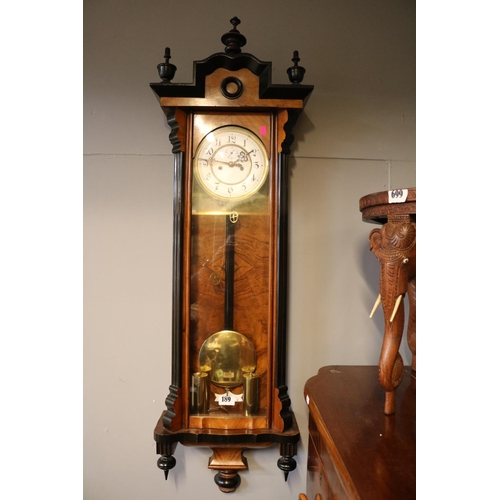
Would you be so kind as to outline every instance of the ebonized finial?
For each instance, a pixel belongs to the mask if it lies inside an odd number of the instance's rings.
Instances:
[[[168,480],[168,476],[169,470],[176,466],[176,460],[173,456],[169,455],[162,455],[157,461],[157,467],[164,471],[165,479],[166,480]]]
[[[292,61],[294,62],[294,65],[288,68],[287,72],[289,79],[292,83],[301,83],[303,79],[305,73],[305,69],[297,64],[300,60],[298,51],[294,50]]]
[[[175,65],[168,63],[171,57],[170,52],[170,48],[166,46],[164,55],[165,63],[161,63],[157,65],[158,73],[162,80],[169,83],[174,78],[176,70],[177,69]]]
[[[290,472],[296,469],[296,460],[291,456],[281,456],[277,463],[279,469],[280,469],[284,472],[284,476],[285,482],[287,481],[289,473]]]
[[[233,29],[223,35],[221,38],[222,43],[226,46],[224,51],[228,54],[237,54],[241,53],[241,49],[246,43],[246,38],[237,30],[237,26],[242,22],[236,17],[233,17],[230,21],[233,27]]]

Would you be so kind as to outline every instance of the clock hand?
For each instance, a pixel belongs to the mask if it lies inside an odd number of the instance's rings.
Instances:
[[[246,162],[249,161],[249,155],[255,151],[256,150],[253,150],[249,151],[240,151],[239,155],[238,156],[238,160]]]
[[[243,172],[244,168],[241,164],[234,162],[225,162],[220,160],[214,159],[212,159],[212,162],[218,162],[216,163],[227,165],[232,168],[233,167],[239,167]],[[224,167],[220,166],[217,168],[220,170]]]

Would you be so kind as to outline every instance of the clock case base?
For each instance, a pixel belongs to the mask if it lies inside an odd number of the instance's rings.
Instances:
[[[292,412],[292,425],[287,431],[279,432],[268,429],[262,430],[253,430],[249,433],[247,429],[235,430],[218,430],[181,429],[173,433],[165,428],[163,422],[166,412],[163,412],[154,430],[154,438],[156,442],[157,455],[161,455],[158,461],[158,467],[163,470],[167,480],[169,470],[175,466],[176,462],[173,456],[178,442],[186,446],[198,446],[210,447],[213,453],[209,460],[208,468],[219,471],[213,479],[222,492],[232,492],[240,485],[239,471],[248,469],[247,461],[243,454],[246,449],[265,448],[278,444],[281,456],[277,463],[278,468],[284,472],[285,482],[289,473],[296,468],[296,462],[293,457],[297,454],[297,445],[300,439],[300,433],[295,417]]]

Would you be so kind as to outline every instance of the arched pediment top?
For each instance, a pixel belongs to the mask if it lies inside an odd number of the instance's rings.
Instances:
[[[259,98],[264,99],[298,99],[304,101],[312,91],[314,87],[310,85],[292,84],[272,84],[272,63],[261,61],[251,54],[245,53],[230,55],[223,53],[216,53],[203,60],[193,62],[193,83],[173,83],[169,82],[151,83],[150,85],[158,98],[166,97],[205,98],[206,78],[220,68],[233,72],[243,69],[247,69],[259,79]]]
[[[304,104],[314,87],[309,85],[302,85],[301,82],[305,72],[304,68],[298,65],[299,60],[298,51],[294,51],[292,59],[294,64],[287,71],[291,84],[272,84],[272,63],[260,60],[250,53],[241,52],[241,47],[246,44],[246,39],[236,28],[240,22],[236,17],[231,20],[233,29],[222,36],[222,42],[226,45],[225,52],[215,53],[203,60],[195,61],[193,65],[193,81],[189,83],[172,83],[177,67],[170,63],[171,55],[169,46],[165,50],[165,62],[158,64],[158,71],[162,81],[158,83],[150,83],[151,87],[159,99],[168,98],[202,99],[206,97],[206,81],[209,76],[218,70],[224,70],[229,73],[244,70],[250,71],[258,80],[258,99],[271,100],[281,99],[290,100],[299,100]]]
[[[271,84],[270,79],[271,62],[262,62],[252,55],[247,53],[242,53],[233,55],[229,55],[224,53],[215,53],[207,58],[193,63],[193,81],[190,83],[173,83],[169,82],[151,83],[151,87],[158,97],[205,97],[205,83],[206,77],[218,69],[221,68],[231,71],[237,71],[244,68],[248,69],[255,75],[262,78],[263,86],[267,87]]]

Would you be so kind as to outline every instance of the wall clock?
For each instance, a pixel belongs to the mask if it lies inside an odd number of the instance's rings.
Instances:
[[[244,449],[280,445],[278,466],[286,475],[297,467],[294,457],[300,437],[286,384],[288,197],[289,172],[288,158],[293,140],[292,130],[313,89],[301,83],[305,70],[299,66],[298,52],[294,52],[288,74],[291,84],[271,84],[271,64],[241,51],[247,40],[238,30],[239,20],[233,17],[231,30],[222,36],[224,51],[194,63],[194,79],[192,84],[172,84],[176,68],[170,61],[170,48],[165,49],[165,62],[157,65],[162,82],[150,84],[167,118],[174,155],[174,217],[172,359],[171,383],[163,412],[153,432],[159,456],[158,467],[168,474],[175,464],[174,452],[177,444],[211,447],[212,453],[208,467],[216,471],[215,482],[224,493],[234,491],[240,483],[239,471],[247,469]]]

